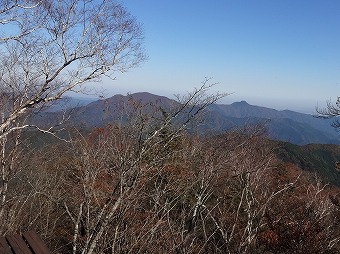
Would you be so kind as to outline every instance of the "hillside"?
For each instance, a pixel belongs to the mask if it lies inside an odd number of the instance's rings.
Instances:
[[[325,183],[330,183],[340,187],[340,172],[335,169],[336,162],[340,161],[340,146],[336,145],[331,145],[313,144],[301,146],[296,145],[286,142],[280,142],[276,145],[278,146],[276,153],[279,159],[284,163],[290,163],[295,165],[305,171],[307,171],[318,174]]]

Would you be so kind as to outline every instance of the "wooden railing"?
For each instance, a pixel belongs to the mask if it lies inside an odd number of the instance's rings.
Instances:
[[[35,231],[29,231],[22,234],[23,235],[17,234],[7,235],[3,237],[0,237],[0,254],[49,254],[51,253],[46,246],[39,236]]]

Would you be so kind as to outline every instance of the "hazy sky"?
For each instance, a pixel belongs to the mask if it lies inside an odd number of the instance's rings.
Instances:
[[[317,103],[321,104],[330,99],[335,100],[340,93],[340,0],[236,0],[232,1],[224,0],[203,1],[199,0],[123,0],[122,2],[143,26],[145,33],[145,46],[149,60],[136,69],[117,77],[109,89],[106,85],[108,94],[145,91],[167,96],[191,91],[193,87],[199,86],[204,77],[213,77],[213,82],[218,82],[214,89],[224,92],[234,92],[221,102],[230,103],[234,101],[245,100],[253,104],[281,109],[285,108],[312,112]]]

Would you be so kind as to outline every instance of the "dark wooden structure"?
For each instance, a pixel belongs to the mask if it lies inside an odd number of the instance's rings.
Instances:
[[[51,253],[46,246],[39,236],[35,231],[29,231],[22,234],[23,235],[18,234],[14,234],[5,236],[4,237],[0,237],[0,254],[49,254]]]

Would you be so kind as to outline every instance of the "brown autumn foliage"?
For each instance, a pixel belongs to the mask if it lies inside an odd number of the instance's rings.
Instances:
[[[46,241],[53,253],[338,253],[340,239],[338,189],[324,184],[313,175],[302,171],[293,164],[279,162],[275,155],[276,144],[264,137],[263,125],[249,126],[220,135],[200,136],[187,133],[178,120],[171,122],[166,114],[156,114],[149,110],[143,111],[137,103],[138,114],[130,114],[131,121],[112,123],[104,128],[97,128],[86,134],[75,131],[70,132],[71,142],[47,142],[44,148],[22,141],[16,145],[14,135],[11,148],[4,165],[12,166],[7,201],[1,208],[6,212],[6,220],[1,226],[2,233],[35,229]],[[33,141],[39,139],[39,134]]]
[[[321,184],[313,176],[303,173],[292,164],[279,164],[273,153],[274,146],[258,132],[258,126],[217,136],[203,137],[184,135],[174,140],[167,155],[157,151],[154,159],[150,153],[141,154],[139,150],[140,145],[128,129],[112,125],[105,128],[93,130],[90,134],[78,136],[79,140],[70,144],[62,143],[46,150],[37,150],[32,154],[28,163],[23,163],[19,182],[12,191],[17,195],[27,193],[25,204],[17,218],[15,230],[36,229],[45,239],[54,253],[81,253],[90,250],[91,239],[102,229],[92,253],[313,253],[337,253],[339,249],[338,208],[329,197],[338,191]],[[101,215],[110,216],[107,224]]]

